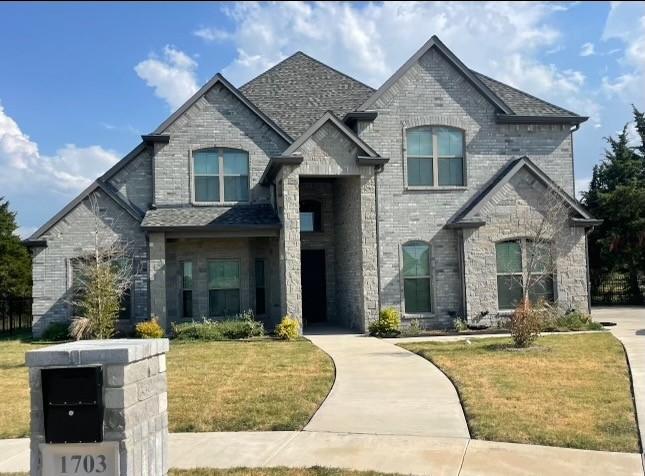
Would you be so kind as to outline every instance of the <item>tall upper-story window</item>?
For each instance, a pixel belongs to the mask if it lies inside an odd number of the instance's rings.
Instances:
[[[464,173],[464,138],[463,131],[454,128],[442,127],[433,127],[424,126],[406,130],[407,156],[407,186],[414,187],[463,186],[465,182]]]
[[[193,152],[193,179],[194,201],[200,203],[244,202],[249,200],[249,160],[247,152],[233,149],[218,148]]]

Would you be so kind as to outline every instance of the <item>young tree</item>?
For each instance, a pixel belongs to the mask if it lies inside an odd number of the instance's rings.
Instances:
[[[102,223],[106,217],[100,209],[96,195],[92,194],[89,198],[90,205],[94,218],[94,228],[93,232],[94,244],[92,252],[78,259],[74,271],[75,277],[74,296],[71,303],[79,315],[74,317],[70,329],[70,334],[77,339],[87,338],[106,339],[113,337],[116,332],[116,325],[122,300],[130,288],[133,274],[133,258],[130,243],[115,240],[103,231]]]
[[[31,295],[31,259],[30,254],[17,235],[16,213],[11,211],[9,207],[9,202],[0,197],[0,297],[5,296],[16,296],[27,297]]]
[[[583,202],[594,216],[605,221],[589,236],[589,245],[591,266],[593,270],[603,272],[619,272],[628,274],[632,295],[638,300],[642,299],[638,286],[639,274],[645,267],[645,114],[633,108],[634,119],[640,145],[631,146],[627,124],[617,138],[606,138],[609,146],[601,163],[594,166],[592,178],[589,189],[583,196]]]

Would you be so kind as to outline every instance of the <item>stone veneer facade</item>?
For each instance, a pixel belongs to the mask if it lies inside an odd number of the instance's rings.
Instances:
[[[274,234],[194,233],[164,230],[143,232],[131,216],[105,224],[108,234],[135,242],[143,266],[135,288],[133,322],[157,314],[166,325],[179,319],[179,262],[191,258],[196,265],[195,317],[207,311],[206,259],[220,255],[242,260],[241,308],[254,307],[254,257],[266,258],[269,285],[266,322],[272,326],[284,313],[302,317],[300,249],[319,248],[326,249],[328,320],[363,331],[378,314],[379,307],[393,306],[401,311],[405,320],[417,318],[428,327],[450,327],[457,316],[473,319],[483,314],[497,316],[494,241],[523,235],[517,224],[503,219],[516,210],[538,206],[537,202],[519,200],[525,182],[514,179],[483,209],[487,224],[477,229],[453,230],[445,225],[508,162],[525,154],[567,194],[574,195],[573,157],[570,125],[562,124],[502,124],[496,121],[496,108],[440,53],[431,48],[379,97],[370,109],[379,114],[372,122],[357,122],[356,136],[389,161],[385,166],[360,165],[356,157],[366,153],[331,121],[325,122],[292,153],[303,157],[302,164],[283,165],[268,185],[259,181],[271,158],[287,150],[288,142],[226,87],[218,82],[163,131],[170,142],[150,145],[109,181],[123,198],[145,211],[151,207],[193,207],[192,199],[191,152],[202,148],[225,147],[247,150],[250,158],[250,203],[272,203],[282,225]],[[86,206],[82,203],[43,235],[48,247],[34,249],[34,330],[37,335],[51,322],[70,318],[64,301],[69,289],[65,262],[79,253],[91,236]],[[410,190],[406,182],[406,129],[424,125],[457,127],[465,132],[465,186]],[[406,313],[401,272],[401,245],[411,241],[423,241],[431,245],[432,313],[420,315]],[[562,306],[588,309],[585,229],[572,227],[562,243],[563,252],[558,262],[557,295]],[[301,199],[319,199],[323,205],[324,232],[317,236],[300,234],[299,205]],[[116,204],[105,197],[105,210],[120,217]]]

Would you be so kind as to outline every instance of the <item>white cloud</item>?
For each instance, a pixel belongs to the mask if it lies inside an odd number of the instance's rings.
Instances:
[[[168,44],[163,51],[163,58],[151,57],[137,64],[134,69],[138,76],[145,81],[148,86],[154,88],[155,95],[166,101],[172,110],[176,109],[198,90],[196,76],[197,62],[185,53]]]
[[[595,54],[595,48],[593,43],[587,42],[582,45],[580,52],[580,56],[586,57],[587,56],[591,56]]]
[[[193,32],[194,35],[201,38],[207,42],[219,42],[228,40],[232,36],[227,32],[217,28],[209,28],[201,28]]]
[[[4,108],[0,104],[0,189],[4,193],[16,195],[55,193],[71,196],[90,184],[97,177],[117,161],[119,157],[115,151],[105,149],[97,145],[79,147],[73,144],[68,144],[57,150],[53,156],[41,154],[36,143],[29,138],[20,128],[16,121],[5,112]]]
[[[612,77],[604,77],[602,81],[602,88],[609,97],[617,97],[628,103],[644,103],[645,97],[645,2],[613,2],[603,32],[603,40],[618,39],[624,43],[625,47],[619,61],[624,70]]]

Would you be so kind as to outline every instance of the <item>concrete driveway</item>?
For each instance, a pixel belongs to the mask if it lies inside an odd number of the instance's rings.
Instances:
[[[624,345],[629,362],[632,378],[635,401],[641,440],[641,444],[645,445],[645,307],[599,307],[591,309],[593,319],[600,322],[605,321],[615,322],[616,326],[608,327],[611,331]]]
[[[355,334],[345,334],[340,330],[325,330],[324,333],[310,333],[305,336],[332,357],[336,367],[336,380],[329,395],[304,430],[315,432],[330,432],[393,435],[470,438],[467,423],[456,390],[446,376],[430,362],[387,341]]]

